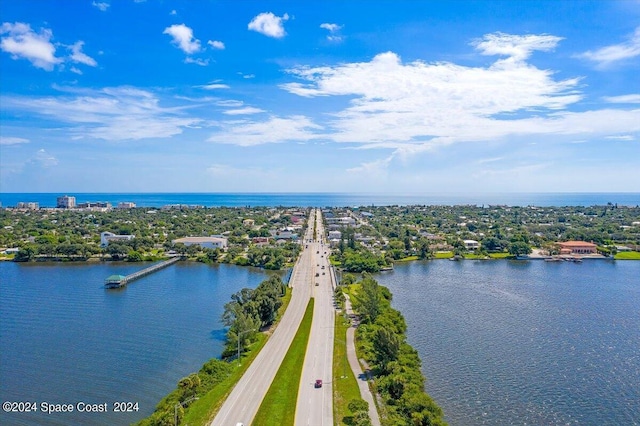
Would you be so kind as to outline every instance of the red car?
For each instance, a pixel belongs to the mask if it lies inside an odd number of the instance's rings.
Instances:
[[[322,386],[322,381],[321,379],[317,379],[315,382],[315,383],[314,387],[317,388],[321,388]]]

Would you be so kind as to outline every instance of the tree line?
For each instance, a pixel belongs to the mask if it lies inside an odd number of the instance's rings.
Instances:
[[[391,307],[392,295],[386,287],[380,285],[366,273],[356,287],[358,292],[352,296],[353,308],[360,314],[361,323],[355,335],[359,353],[372,367],[375,385],[384,405],[383,417],[386,417],[388,424],[413,426],[430,425],[445,425],[442,410],[430,396],[424,391],[425,379],[420,370],[421,362],[416,350],[406,342],[406,323],[401,313]]]

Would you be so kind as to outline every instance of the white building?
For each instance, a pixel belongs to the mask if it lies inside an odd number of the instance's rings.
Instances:
[[[57,208],[64,208],[68,209],[75,208],[76,204],[76,199],[74,196],[70,196],[64,195],[66,196],[57,197]]]
[[[101,235],[101,247],[107,247],[109,244],[109,242],[116,241],[129,241],[136,237],[133,235],[118,235],[111,232],[102,232]]]
[[[117,206],[118,209],[126,209],[135,208],[136,206],[137,205],[133,202],[119,202]]]
[[[480,245],[481,244],[477,241],[473,240],[464,240],[463,242],[465,246],[466,250],[475,250],[479,249]]]
[[[174,240],[173,239],[173,243],[181,243],[185,245],[185,246],[198,245],[203,248],[213,248],[223,249],[227,247],[227,238],[219,236],[210,236],[208,237],[185,237]]]
[[[341,232],[336,230],[332,231],[329,231],[328,235],[328,239],[331,240],[335,239],[340,240],[341,238]]]

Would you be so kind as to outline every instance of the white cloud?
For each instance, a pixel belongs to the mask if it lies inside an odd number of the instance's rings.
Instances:
[[[636,139],[631,135],[612,135],[610,136],[606,136],[605,139],[616,140],[631,141]]]
[[[221,100],[216,103],[216,105],[220,106],[231,107],[239,107],[243,105],[244,104],[242,101],[236,100]]]
[[[191,64],[195,64],[201,66],[208,66],[209,62],[209,59],[194,58],[190,57],[186,57],[184,60],[184,63]]]
[[[337,24],[331,23],[322,23],[319,27],[327,30],[332,33],[336,32],[343,28],[344,27]]]
[[[511,57],[515,60],[523,60],[528,58],[533,51],[548,51],[553,50],[562,38],[555,36],[543,34],[544,35],[523,35],[525,36],[507,34],[499,32],[485,35],[483,38],[472,41],[472,45],[484,55],[499,55]]]
[[[317,133],[322,127],[314,123],[308,117],[296,115],[283,118],[272,116],[267,120],[258,122],[254,121],[225,121],[216,124],[221,130],[210,137],[208,141],[212,142],[237,145],[242,146],[251,146],[269,143],[278,143],[290,141],[305,141],[322,138],[324,135]]]
[[[4,51],[11,54],[13,59],[17,59],[21,58],[29,60],[34,66],[49,71],[53,70],[54,66],[64,60],[55,56],[56,47],[51,41],[53,36],[51,30],[43,28],[39,34],[34,32],[28,24],[17,22],[13,24],[5,21],[0,28],[0,33],[3,36],[0,41],[0,48]]]
[[[226,84],[218,83],[215,82],[210,84],[198,86],[196,86],[207,90],[228,89],[230,88],[230,86]]]
[[[247,25],[249,30],[255,31],[267,36],[275,38],[281,38],[287,35],[282,24],[290,18],[286,12],[282,17],[277,16],[270,12],[265,13],[261,13],[253,18],[251,22]]]
[[[229,115],[244,115],[260,113],[265,112],[264,110],[258,108],[252,107],[246,107],[242,108],[229,110],[227,110],[222,113]]]
[[[626,95],[614,96],[606,97],[602,98],[605,102],[614,103],[626,103],[633,104],[640,103],[640,94],[630,94]]]
[[[639,26],[626,42],[607,46],[593,51],[587,51],[577,56],[597,63],[598,66],[605,67],[619,61],[636,57],[640,55],[640,28]]]
[[[69,47],[72,51],[70,58],[72,62],[77,63],[81,63],[93,67],[97,66],[97,62],[92,58],[82,52],[82,48],[84,44],[84,41],[79,41]]]
[[[174,9],[175,10],[171,10],[170,15],[173,16],[177,15],[177,11]]]
[[[74,73],[79,75],[83,75],[83,72],[79,69],[73,66],[69,68],[69,70]]]
[[[0,136],[0,145],[12,145],[28,143],[31,142],[27,139],[18,137],[10,137]]]
[[[110,4],[105,2],[98,2],[94,1],[93,0],[92,5],[97,8],[101,11],[104,12],[110,7]]]
[[[32,165],[38,166],[42,168],[48,168],[53,167],[58,165],[58,160],[54,156],[50,154],[44,149],[39,149],[36,153],[32,158],[27,161],[28,164],[34,166]]]
[[[191,54],[201,51],[201,46],[200,41],[194,38],[192,29],[183,24],[175,24],[164,29],[163,34],[167,34],[173,37],[173,43],[187,54]]]
[[[251,79],[255,78],[255,74],[247,74],[242,76],[245,79]]]
[[[202,120],[184,115],[184,108],[161,107],[159,98],[151,92],[130,87],[105,88],[100,90],[80,89],[67,89],[53,86],[68,93],[63,95],[43,97],[27,97],[7,96],[2,99],[3,108],[8,111],[26,111],[35,115],[49,117],[71,126],[68,131],[69,137],[83,136],[113,141],[122,140],[135,140],[149,138],[167,138],[182,133],[183,129],[200,123]]]
[[[225,46],[223,42],[219,41],[214,41],[210,40],[206,43],[210,46],[215,49],[222,50],[226,49],[225,48]]]
[[[319,28],[325,29],[329,31],[329,35],[327,35],[327,40],[331,41],[332,42],[339,42],[343,40],[342,36],[339,35],[340,30],[344,27],[342,26],[337,24],[331,23],[322,23]]]
[[[288,71],[307,83],[287,83],[281,86],[290,92],[304,97],[332,96],[353,96],[349,107],[334,114],[333,126],[337,132],[333,136],[336,141],[382,144],[419,143],[432,140],[436,143],[451,143],[450,137],[456,140],[484,140],[501,136],[515,128],[520,120],[495,118],[494,116],[506,114],[539,114],[563,109],[582,98],[575,90],[579,79],[554,80],[552,71],[538,69],[522,61],[499,61],[487,68],[465,67],[450,63],[430,64],[420,61],[403,64],[395,53],[388,52],[377,55],[369,62],[341,64],[331,67],[298,67]],[[521,57],[528,48],[515,49],[515,55]]]

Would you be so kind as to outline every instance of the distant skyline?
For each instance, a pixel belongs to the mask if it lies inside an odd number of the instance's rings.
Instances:
[[[55,1],[1,3],[0,12],[0,192],[347,192],[392,193],[601,192],[640,192],[640,0],[602,1],[383,1],[359,2],[91,0]]]

